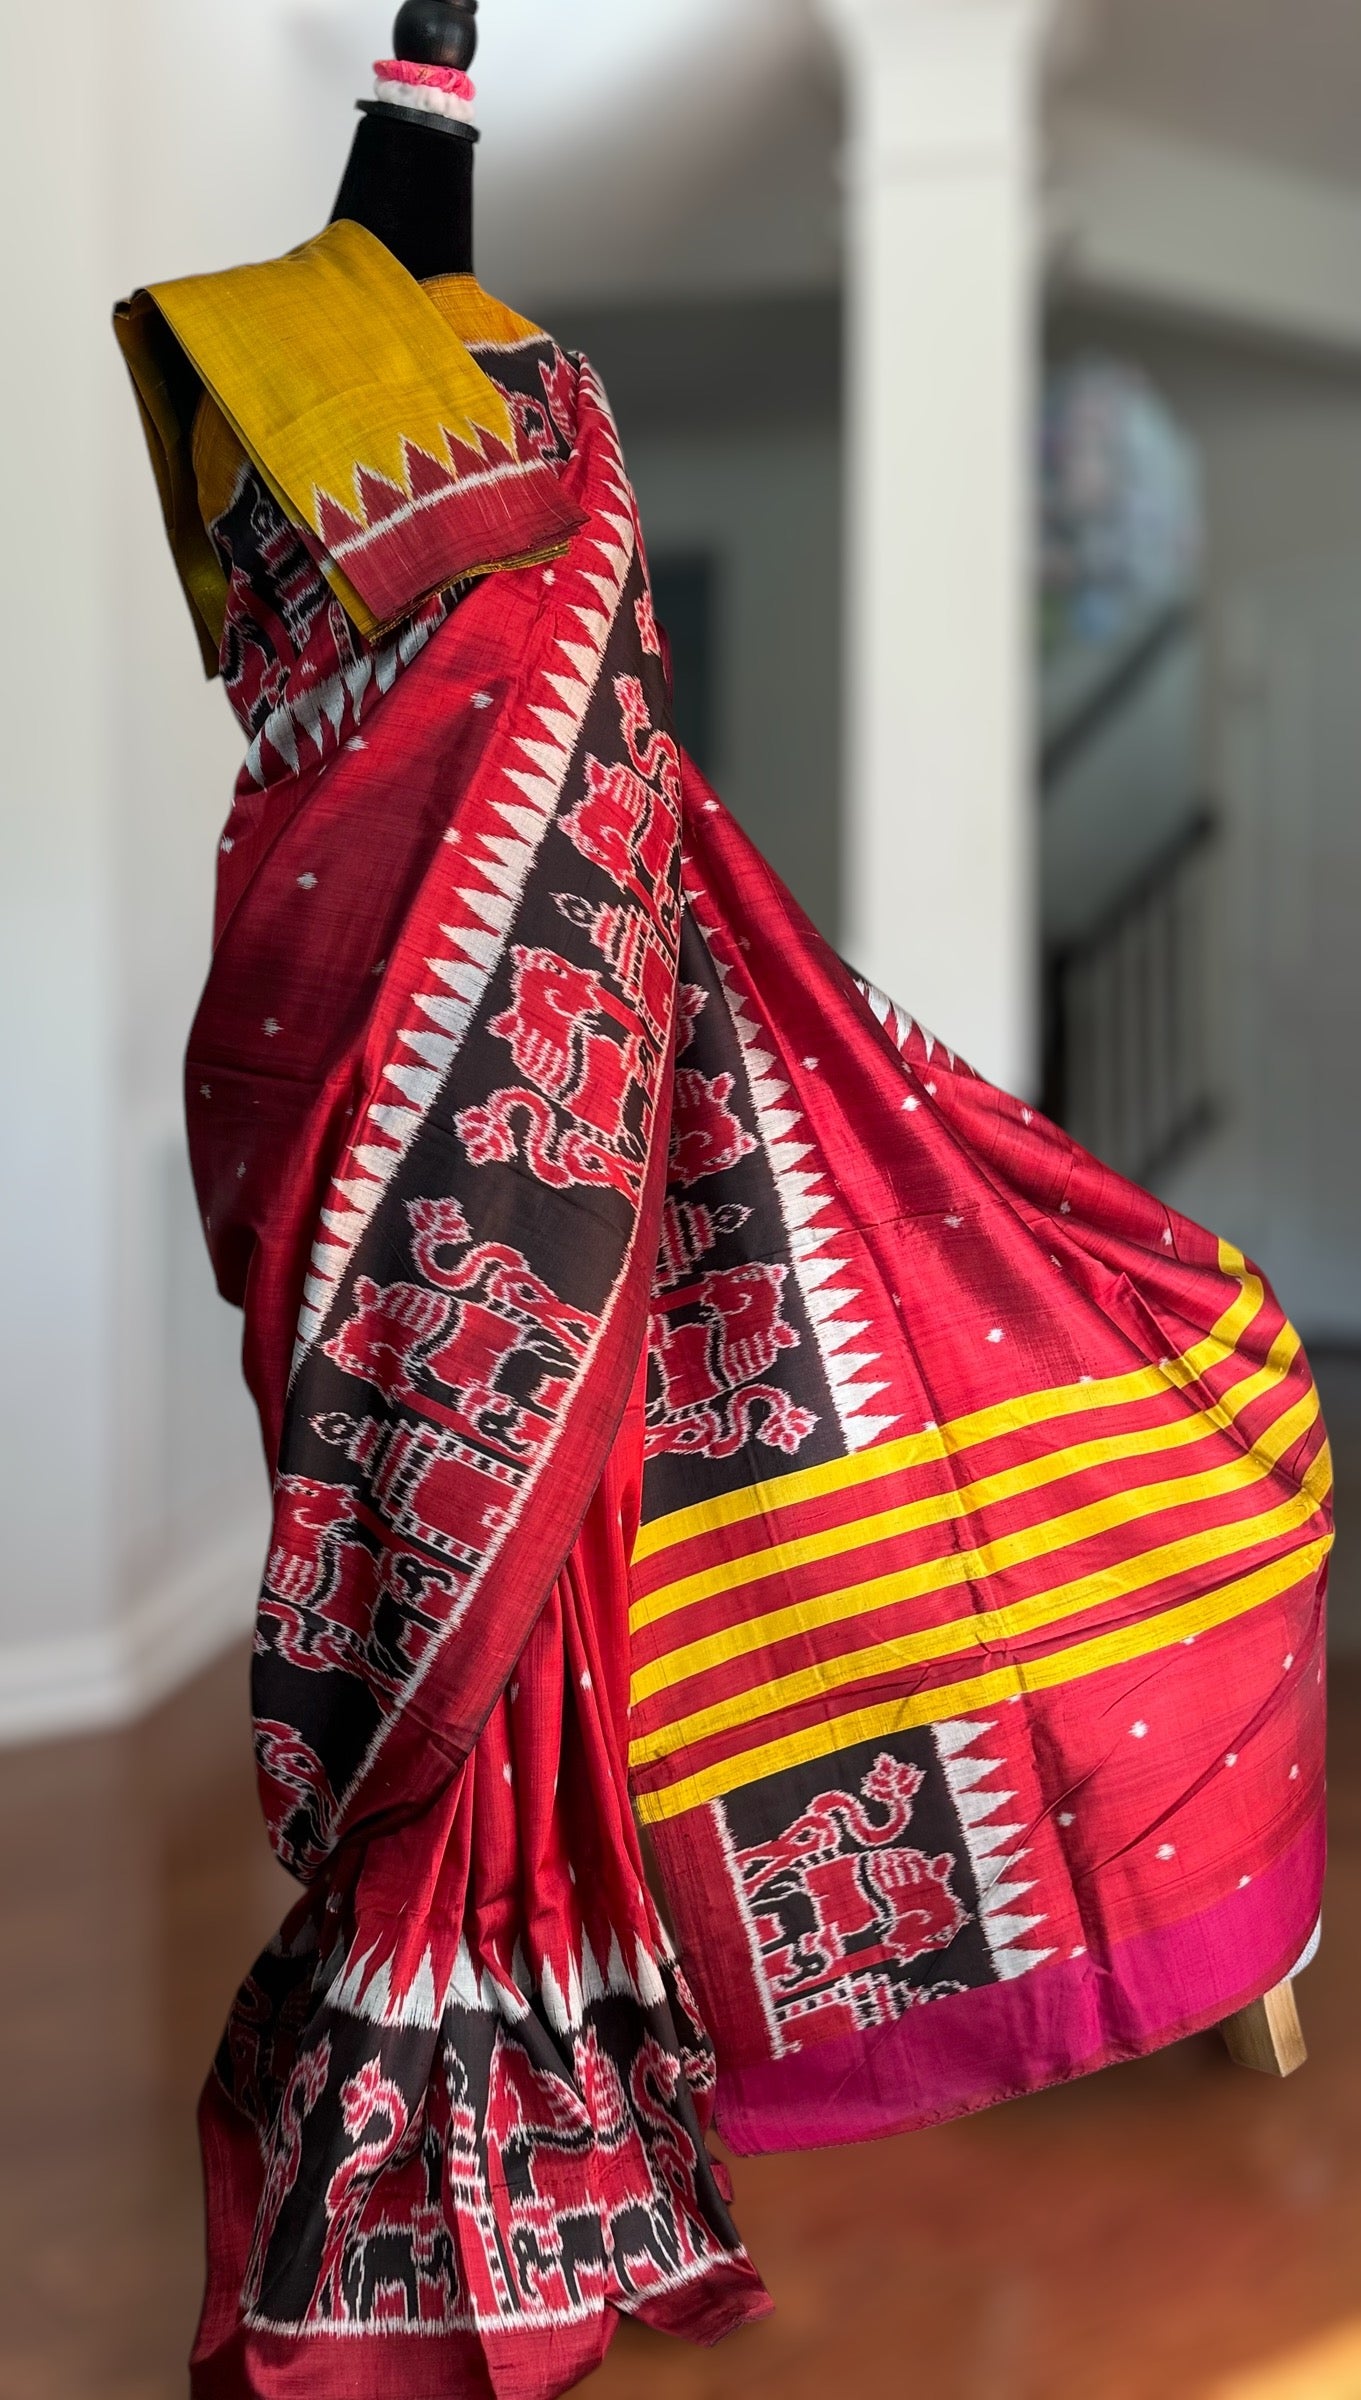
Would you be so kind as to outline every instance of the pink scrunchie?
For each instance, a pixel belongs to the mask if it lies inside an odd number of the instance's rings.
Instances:
[[[476,96],[475,87],[468,75],[459,69],[402,60],[379,60],[374,65],[375,75],[383,82],[428,86],[447,93],[461,100],[472,102]]]

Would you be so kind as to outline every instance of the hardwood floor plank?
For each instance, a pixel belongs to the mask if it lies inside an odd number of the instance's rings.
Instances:
[[[697,2353],[626,2327],[593,2390],[604,2400],[821,2400],[930,2392],[931,2400],[1195,2400],[1296,2388],[1291,2361],[1353,2357],[1361,2235],[1361,2052],[1355,2022],[1361,1975],[1361,1661],[1335,1672],[1332,1865],[1325,1947],[1298,1987],[1311,2059],[1287,2084],[1240,2073],[1214,2037],[954,2126],[860,2149],[735,2163],[739,2223],[777,2299],[777,2315],[713,2353]],[[8,1971],[0,1981],[0,2054],[8,2064],[0,2193],[0,2400],[184,2400],[184,2362],[199,2297],[201,2227],[193,2106],[235,1985],[290,1903],[292,1887],[270,1859],[258,1818],[247,1742],[244,1661],[234,1656],[146,1724],[118,1735],[0,1755],[0,1913]]]

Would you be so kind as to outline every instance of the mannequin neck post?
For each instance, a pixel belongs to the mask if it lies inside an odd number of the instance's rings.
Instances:
[[[369,102],[365,105],[332,217],[357,222],[382,242],[416,280],[473,272],[473,181],[476,134],[469,128],[429,119],[406,110]]]

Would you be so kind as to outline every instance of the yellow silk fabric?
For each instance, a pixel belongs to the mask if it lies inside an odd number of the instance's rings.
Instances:
[[[408,442],[447,459],[446,432],[475,451],[483,434],[510,449],[514,432],[505,397],[470,354],[469,343],[505,343],[534,338],[537,328],[484,293],[472,277],[446,277],[424,287],[364,228],[343,219],[279,261],[150,286],[115,311],[115,328],[135,386],[173,552],[197,621],[209,673],[216,671],[227,585],[203,521],[235,458],[249,456],[289,518],[321,538],[323,495],[354,512],[361,469],[401,485]],[[334,561],[323,556],[323,570],[360,632],[371,638],[378,629],[371,612]],[[488,557],[484,568],[515,562]]]

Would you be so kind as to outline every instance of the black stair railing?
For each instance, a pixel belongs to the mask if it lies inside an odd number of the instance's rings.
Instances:
[[[1215,812],[1205,806],[1083,939],[1050,952],[1045,969],[1045,1111],[1095,1155],[1135,1181],[1148,1182],[1213,1121],[1215,1106],[1208,1032],[1213,871],[1218,839]]]

